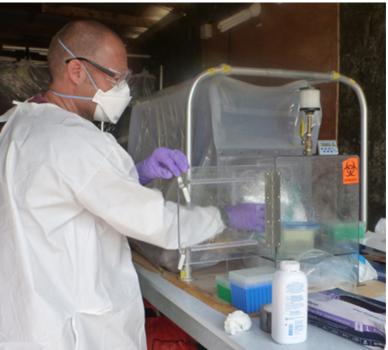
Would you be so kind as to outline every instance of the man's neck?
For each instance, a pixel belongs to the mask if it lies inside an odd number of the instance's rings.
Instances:
[[[86,113],[81,110],[74,101],[73,99],[69,98],[64,98],[60,96],[54,94],[51,90],[52,88],[55,92],[56,91],[54,87],[50,85],[50,88],[43,96],[47,101],[48,102],[56,105],[63,109],[76,114],[86,119],[91,120],[93,119],[91,118],[86,116]]]

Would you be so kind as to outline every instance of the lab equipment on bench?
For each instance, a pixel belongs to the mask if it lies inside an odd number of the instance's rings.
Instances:
[[[276,267],[281,260],[294,259],[310,249],[320,249],[333,255],[357,257],[359,236],[363,234],[366,222],[366,105],[362,90],[354,81],[339,74],[231,67],[224,65],[199,74],[193,81],[163,90],[151,97],[138,101],[132,109],[128,150],[136,162],[156,148],[162,146],[185,150],[191,167],[182,179],[159,182],[158,187],[168,199],[178,202],[178,236],[180,236],[179,213],[183,207],[216,206],[223,216],[226,227],[223,232],[205,242],[190,247],[181,245],[179,251],[167,251],[138,242],[131,243],[151,261],[177,272],[178,260],[181,279],[192,282],[197,270],[219,267],[218,275],[237,269],[260,266],[264,260]],[[361,108],[361,160],[357,155],[317,156],[318,137],[322,118],[320,92],[315,85],[339,81],[349,86],[356,92]],[[264,205],[264,226],[237,228],[230,224],[228,208],[241,205]],[[272,86],[256,86],[230,77],[230,75],[288,79],[294,80],[284,85]],[[184,200],[182,181],[186,187],[191,201]]]
[[[318,143],[318,151],[319,155],[338,155],[339,153],[337,144],[336,140],[319,140]]]
[[[302,143],[304,146],[304,155],[312,156],[313,152],[312,137],[313,123],[314,113],[320,110],[320,92],[318,89],[310,88],[300,90],[300,104],[299,109],[305,113],[305,122],[301,123],[302,129],[304,124],[306,125],[306,129],[301,131],[302,139]]]
[[[280,269],[275,274],[273,279],[272,300],[271,329],[272,338],[277,342],[281,344],[294,344],[304,342],[307,337],[307,297],[308,293],[307,280],[305,274],[300,271],[300,264],[296,261],[289,261],[285,260],[280,262]]]

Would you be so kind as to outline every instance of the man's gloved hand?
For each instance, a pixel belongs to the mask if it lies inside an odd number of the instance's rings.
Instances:
[[[187,171],[189,167],[188,162],[186,156],[182,152],[178,150],[173,150],[165,147],[161,147],[154,150],[151,156],[136,165],[137,170],[139,175],[139,180],[142,185],[144,185],[151,181],[155,179],[169,179],[174,176],[178,176]]]
[[[232,228],[239,230],[254,231],[258,231],[262,232],[265,228],[265,204],[261,203],[241,203],[236,205],[226,207],[225,209],[228,219],[228,225]]]

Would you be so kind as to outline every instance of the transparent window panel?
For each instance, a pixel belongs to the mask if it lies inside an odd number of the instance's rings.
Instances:
[[[205,265],[225,261],[254,257],[259,255],[259,246],[265,244],[264,237],[264,231],[246,230],[238,230],[228,226],[228,217],[225,211],[225,208],[243,203],[265,203],[265,172],[269,170],[273,170],[273,162],[267,161],[260,166],[238,166],[195,168],[191,169],[190,178],[185,179],[190,191],[191,202],[190,206],[197,206],[206,207],[210,206],[218,208],[220,212],[226,227],[223,231],[210,239],[197,245],[190,247],[190,264],[195,265]],[[187,207],[181,192],[178,189],[180,205]],[[179,213],[178,211],[178,234],[181,234],[182,227],[180,226]],[[269,257],[273,260],[274,256],[274,249],[268,252]]]
[[[358,261],[358,250],[359,238],[362,229],[359,224],[359,183],[346,183],[346,162],[351,158],[358,158],[353,156],[318,156],[316,157],[281,157],[276,159],[276,169],[280,173],[281,199],[281,236],[276,258],[277,260],[290,259],[297,259],[305,263],[305,267],[315,272],[315,282],[319,281],[317,276],[323,276],[336,269],[341,271],[341,280],[357,281]]]

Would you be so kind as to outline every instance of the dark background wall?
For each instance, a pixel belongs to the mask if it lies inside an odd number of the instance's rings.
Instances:
[[[162,63],[164,70],[164,86],[167,87],[192,78],[197,74],[204,70],[203,55],[203,42],[200,38],[200,25],[209,21],[215,23],[220,19],[228,16],[248,6],[247,4],[220,3],[216,4],[197,3],[195,4],[187,4],[187,14],[144,42],[139,49],[150,54],[153,58],[148,63],[153,72],[158,73],[158,65]],[[225,63],[225,60],[217,60],[216,64]]]
[[[181,82],[190,79],[201,71],[201,61],[200,52],[201,52],[198,20],[197,11],[194,7],[190,13],[190,15],[172,23],[162,31],[147,41],[145,51],[151,55],[152,59],[148,64],[157,64],[150,69],[157,72],[161,63],[164,70],[164,86],[167,87]]]
[[[385,91],[386,87],[386,27],[385,4],[377,4],[369,3],[359,4],[345,3],[340,5],[340,65],[342,73],[351,77],[359,83],[364,91],[368,105],[369,160],[368,164],[369,178],[368,188],[369,228],[373,229],[378,219],[386,216],[386,95]],[[340,87],[339,129],[339,142],[341,153],[359,154],[360,146],[360,124],[358,104],[353,92],[349,89]]]

